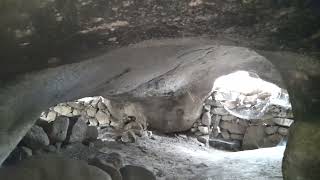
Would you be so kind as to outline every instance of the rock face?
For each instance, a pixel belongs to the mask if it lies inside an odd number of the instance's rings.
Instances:
[[[268,58],[281,71],[285,82],[287,82],[288,91],[295,94],[295,99],[294,109],[308,109],[311,115],[319,113],[316,109],[317,89],[313,89],[319,76],[317,63],[308,58],[294,54],[259,51],[259,54],[250,49],[229,46],[215,45],[216,41],[210,42],[184,39],[180,41],[175,39],[172,43],[155,41],[151,43],[135,45],[113,51],[101,57],[78,63],[74,63],[24,75],[12,82],[1,86],[0,95],[0,119],[1,127],[0,150],[0,157],[1,163],[14,148],[31,127],[43,109],[53,106],[59,102],[64,102],[83,97],[97,95],[114,98],[127,101],[134,102],[135,107],[141,107],[138,112],[144,112],[149,124],[154,128],[170,132],[185,130],[189,129],[200,116],[204,100],[211,94],[212,84],[216,78],[227,73],[233,72],[239,69],[258,72],[260,76],[267,80],[280,84],[280,75],[274,69]],[[294,114],[299,116],[307,111],[299,111]],[[312,66],[305,65],[312,61]]]
[[[25,144],[30,148],[33,149],[38,149],[43,147],[49,145],[49,139],[47,135],[44,130],[40,127],[36,125],[35,124],[25,136],[22,141]]]
[[[320,137],[320,125],[319,121],[311,122],[296,121],[290,129],[289,138],[286,150],[285,150],[282,169],[283,169],[283,174],[284,180],[313,180],[320,179],[319,167],[320,163],[320,157],[319,153],[320,145],[319,141]]]
[[[84,180],[92,179],[97,180],[112,180],[108,173],[96,167],[89,165],[85,162],[77,160],[65,159],[58,156],[40,156],[42,157],[33,158],[23,161],[16,166],[13,167],[3,168],[0,169],[0,179],[6,179],[9,177],[13,180],[29,179],[36,180],[44,180],[42,179],[50,180],[54,180],[58,179],[65,180],[69,180],[71,176],[73,179]]]
[[[69,118],[67,117],[59,116],[53,123],[51,130],[50,137],[53,142],[62,142],[66,139],[69,125]]]

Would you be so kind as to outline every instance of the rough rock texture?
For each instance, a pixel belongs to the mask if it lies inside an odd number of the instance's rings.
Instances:
[[[13,180],[19,180],[24,179],[29,180],[40,180],[44,179],[49,180],[54,180],[58,179],[65,180],[73,179],[84,180],[90,179],[99,180],[112,180],[109,174],[98,168],[93,166],[89,165],[85,162],[77,160],[65,159],[58,156],[41,156],[43,157],[38,157],[22,161],[16,166],[5,168],[0,168],[0,179],[6,179],[9,177]]]
[[[296,121],[290,129],[288,144],[284,154],[283,164],[282,169],[283,167],[283,172],[284,180],[313,180],[320,179],[320,174],[319,170],[320,164],[320,157],[319,153],[320,145],[319,141],[320,135],[320,125],[319,121],[312,122],[306,121]]]
[[[50,139],[54,142],[62,142],[66,139],[69,125],[69,119],[68,117],[60,116],[53,122],[51,129],[50,135]]]
[[[120,102],[124,99],[133,101],[135,105],[144,111],[150,124],[155,128],[171,132],[190,128],[200,115],[205,98],[210,94],[214,80],[221,75],[240,69],[254,71],[258,73],[262,78],[280,85],[280,76],[273,67],[270,61],[279,69],[289,92],[293,96],[292,104],[295,118],[302,119],[314,116],[318,113],[316,84],[319,73],[319,67],[317,62],[310,58],[291,53],[259,51],[255,51],[243,48],[229,46],[213,45],[218,42],[198,40],[188,40],[184,39],[164,42],[160,41],[148,42],[116,50],[105,55],[88,61],[56,67],[22,76],[11,83],[1,87],[0,100],[0,117],[1,127],[0,150],[0,158],[2,162],[5,158],[25,134],[43,110],[60,102],[64,102],[86,96],[99,95],[107,97],[113,95],[116,102]]]
[[[30,129],[30,130],[24,137],[22,140],[22,144],[23,143],[28,147],[32,149],[38,149],[43,147],[49,145],[50,142],[48,136],[44,130],[40,127],[36,125]]]

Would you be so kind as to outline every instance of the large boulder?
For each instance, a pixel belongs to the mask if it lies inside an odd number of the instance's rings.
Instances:
[[[22,140],[22,143],[26,146],[32,149],[39,149],[43,147],[48,146],[50,142],[48,137],[45,131],[40,127],[36,125],[35,124],[25,136]]]
[[[83,161],[67,159],[57,156],[41,156],[25,160],[21,162],[15,166],[0,169],[0,179],[21,180],[21,179],[30,180],[65,180],[75,179],[80,180],[86,180],[90,179],[95,180],[112,180],[109,174],[102,170],[97,167],[92,166]]]
[[[69,125],[69,118],[64,116],[59,116],[52,124],[50,136],[50,139],[54,142],[62,142],[66,139]]]
[[[294,123],[290,129],[288,143],[284,155],[282,169],[284,180],[315,180],[320,179],[320,156],[319,152],[320,146],[320,123],[318,119],[310,122],[296,121]]]

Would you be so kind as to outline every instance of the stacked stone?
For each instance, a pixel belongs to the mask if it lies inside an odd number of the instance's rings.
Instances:
[[[118,132],[111,136],[124,142],[135,142],[136,138],[135,134],[141,137],[144,132],[145,128],[140,122],[135,121],[135,117],[128,116],[123,119],[118,119],[113,116],[110,107],[108,110],[109,100],[102,97],[93,97],[91,98],[86,98],[71,102],[61,103],[51,108],[46,112],[42,112],[40,119],[50,122],[55,121],[59,116],[74,117],[79,117],[85,121],[89,126],[97,126],[98,129],[103,128],[111,128],[113,132]]]
[[[197,137],[210,134],[210,141],[213,146],[228,150],[253,149],[261,147],[269,147],[276,146],[287,138],[289,128],[293,121],[293,120],[289,118],[293,118],[291,110],[287,110],[278,106],[272,106],[268,112],[268,118],[259,120],[247,120],[239,118],[229,113],[220,102],[214,100],[214,96],[210,96],[204,103],[203,112],[200,119],[196,121],[191,129],[192,134],[193,132]],[[205,134],[203,128],[206,128]],[[229,147],[225,147],[226,144]]]

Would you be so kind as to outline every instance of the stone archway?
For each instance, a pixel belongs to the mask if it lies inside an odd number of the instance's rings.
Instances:
[[[99,57],[78,63],[66,65],[33,73],[27,74],[2,88],[0,96],[3,100],[0,105],[1,128],[0,151],[1,163],[31,126],[42,110],[48,108],[56,103],[70,100],[85,96],[99,95],[104,96],[114,96],[116,101],[122,102],[123,99],[139,104],[142,108],[152,127],[167,132],[180,131],[188,129],[199,115],[202,103],[211,90],[215,78],[239,69],[254,71],[262,77],[281,86],[287,86],[292,102],[294,114],[298,122],[296,127],[291,132],[284,162],[284,174],[286,179],[292,179],[291,176],[304,178],[304,179],[317,177],[318,163],[319,155],[315,152],[318,148],[303,148],[304,153],[295,145],[305,138],[305,127],[315,129],[320,128],[317,124],[319,101],[319,95],[314,84],[320,77],[316,69],[320,66],[310,59],[289,53],[255,52],[246,48],[217,45],[210,41],[204,41],[197,39],[183,39],[181,40],[155,41],[142,43],[124,48],[119,49]],[[309,140],[313,142],[320,137],[316,132]],[[317,147],[317,144],[306,143],[312,147]],[[305,170],[305,164],[313,166]],[[274,66],[280,71],[281,75],[274,70]],[[281,83],[282,76],[285,84]]]

